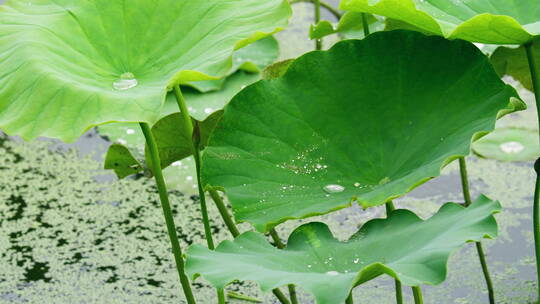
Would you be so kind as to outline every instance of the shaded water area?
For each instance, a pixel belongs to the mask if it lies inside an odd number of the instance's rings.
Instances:
[[[0,303],[52,303],[56,304],[89,303],[182,303],[182,296],[171,254],[156,190],[153,180],[143,178],[118,181],[111,173],[102,169],[103,155],[110,143],[92,130],[75,144],[67,145],[49,139],[26,143],[14,138],[0,136]],[[497,217],[501,233],[497,239],[483,241],[494,281],[498,303],[534,303],[536,290],[531,214],[534,175],[531,162],[506,163],[472,157],[467,158],[473,196],[482,193],[501,202],[504,209]],[[442,286],[424,287],[425,303],[488,303],[483,279],[473,243],[452,254],[448,267],[448,279]],[[405,197],[395,201],[398,208],[410,208],[426,219],[447,201],[461,202],[462,198],[457,163],[453,163],[443,170],[442,176],[418,188]],[[384,207],[365,209],[352,207],[329,215],[289,222],[278,227],[279,235],[286,236],[298,225],[311,221],[326,221],[339,239],[346,239],[369,219],[384,216]],[[182,246],[197,243],[205,244],[197,197],[172,190],[171,200]],[[312,19],[310,4],[297,4],[291,28],[279,35],[282,48],[282,58],[294,57],[313,48],[313,41],[307,41],[306,30]],[[354,289],[355,303],[395,303],[392,278],[384,276]],[[536,129],[535,110],[530,93],[520,90],[530,109],[501,119],[498,126],[519,126]],[[276,303],[272,295],[261,293],[255,284],[247,282],[230,285],[227,289],[259,298],[265,303]],[[200,278],[194,282],[196,296],[200,303],[214,303],[215,292]],[[211,227],[219,240],[230,239],[216,209],[210,204]],[[301,303],[313,303],[309,296],[301,293]],[[406,303],[412,303],[412,296],[406,287]],[[242,232],[250,228],[246,225],[241,225]],[[230,303],[246,303],[232,299]]]

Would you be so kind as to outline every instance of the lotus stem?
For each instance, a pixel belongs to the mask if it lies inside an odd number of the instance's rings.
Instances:
[[[537,279],[540,283],[540,268],[539,264],[540,258],[540,157],[535,163],[535,170],[537,175],[536,180],[534,199],[533,210],[534,239],[535,241],[535,250],[537,265]],[[538,297],[539,302],[540,300],[540,288],[539,286]]]
[[[220,214],[232,236],[236,238],[240,233],[237,227],[229,213],[226,206],[218,192],[214,189],[212,188],[208,190],[208,191],[220,213]]]
[[[210,226],[205,194],[202,186],[200,174],[201,172],[201,163],[199,143],[192,139],[192,149],[196,167],[197,182],[201,212],[207,245],[210,250],[214,250],[215,246],[213,240]],[[179,85],[174,87],[174,92],[183,120],[185,129],[188,133],[188,138],[192,138],[192,136],[199,137],[199,131],[197,127],[197,134],[194,134],[194,126]],[[220,304],[224,304],[225,300],[224,289],[217,289],[218,303]]]
[[[227,295],[229,298],[241,300],[254,303],[262,303],[262,301],[258,299],[254,298],[241,294],[229,291],[227,294]]]
[[[386,209],[386,213],[387,217],[391,214],[390,213],[394,211],[395,210],[395,206],[392,201],[388,201],[385,205]]]
[[[396,302],[397,304],[401,304],[403,303],[403,299],[401,282],[397,279],[395,279],[395,290]],[[391,213],[396,209],[395,206],[392,201],[388,201],[386,204],[385,203],[387,219]]]
[[[414,286],[412,288],[415,304],[423,304],[423,297],[422,293],[421,288],[420,286]]]
[[[274,228],[272,228],[269,233],[273,240],[275,245],[278,249],[282,249],[285,248],[285,245],[281,240],[277,232]],[[291,301],[292,304],[298,304],[298,303],[295,286],[294,284],[289,284],[288,286],[289,294]]]
[[[218,192],[215,189],[211,188],[208,191],[210,195],[215,203],[228,229],[233,237],[236,238],[240,233],[237,227],[229,213],[225,205]],[[281,290],[277,288],[272,291],[274,294],[282,304],[290,304],[289,300],[286,297],[281,291]],[[291,300],[296,300],[296,292],[293,287],[294,292],[291,292],[291,289],[289,285],[289,292],[291,295]],[[293,304],[297,304],[294,301]]]
[[[364,35],[365,36],[367,37],[370,33],[369,25],[367,21],[367,14],[365,13],[361,13],[363,27]]]
[[[476,247],[481,266],[486,284],[490,304],[495,304],[495,298],[493,285],[488,267],[485,256],[482,244],[481,242],[475,242]],[[462,187],[465,204],[464,203],[465,207],[470,206],[472,202],[469,187],[469,183],[466,162],[464,157],[459,157],[459,161],[461,180]]]
[[[318,24],[320,21],[320,6],[321,8],[320,0],[314,0],[314,6],[315,24]],[[322,39],[316,39],[315,42],[315,49],[317,50],[321,50],[322,48]]]
[[[213,241],[210,227],[205,195],[204,190],[201,183],[200,174],[201,165],[200,154],[199,148],[197,143],[192,141],[192,150],[196,166],[196,171],[199,197],[201,208],[201,212],[203,220],[204,227],[207,244],[209,249],[214,250],[215,247]],[[188,134],[190,139],[194,134],[194,126],[190,115],[184,98],[180,89],[180,85],[174,86],[174,92],[177,102],[179,108],[183,119],[184,127]]]
[[[533,88],[535,99],[537,112],[539,127],[540,125],[540,79],[537,74],[538,67],[535,59],[533,53],[532,48],[533,42],[525,43],[525,48],[527,56],[531,77]],[[540,137],[540,131],[539,134]]]
[[[353,296],[352,294],[352,290],[347,298],[345,303],[348,304],[354,304]]]
[[[395,285],[396,299],[396,303],[399,304],[403,304],[402,286],[400,281],[399,280],[395,280]]]
[[[540,169],[539,161],[537,160],[535,164],[535,169],[537,174],[537,178],[535,188],[535,196],[533,206],[533,224],[535,244],[535,249],[537,269],[538,302],[540,299],[540,218],[539,211],[540,213],[539,200],[539,185],[538,176]],[[538,119],[540,127],[540,80],[537,74],[538,67],[532,51],[533,42],[531,42],[524,44],[527,56],[535,98]]]
[[[149,149],[149,153],[152,161],[151,165],[152,167],[158,190],[161,204],[167,228],[172,249],[176,264],[179,277],[187,303],[192,304],[196,304],[191,288],[190,283],[185,271],[184,261],[182,255],[182,251],[179,243],[173,216],[168,196],[168,193],[162,171],[158,148],[153,135],[149,126],[147,123],[140,123],[141,128],[146,140]]]
[[[278,299],[282,304],[291,304],[285,295],[283,294],[279,288],[276,288],[272,290],[273,293]]]
[[[341,19],[342,15],[340,12],[329,4],[323,1],[319,1],[321,7],[326,9],[327,10],[337,19]],[[317,0],[294,0],[290,1],[290,4],[305,2],[303,3],[313,3]]]

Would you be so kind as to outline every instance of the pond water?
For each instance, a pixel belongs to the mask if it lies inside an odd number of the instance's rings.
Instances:
[[[102,160],[109,143],[92,130],[73,145],[45,139],[26,144],[15,138],[0,137],[0,303],[131,303],[181,303],[181,296],[153,180],[143,178],[118,181],[110,172],[103,170]],[[481,193],[501,201],[505,211],[497,215],[501,235],[495,240],[483,241],[494,281],[498,303],[534,303],[536,289],[531,224],[533,180],[532,162],[506,163],[470,156],[468,160],[473,197]],[[473,244],[468,244],[452,255],[448,268],[448,279],[443,285],[424,288],[425,303],[487,303],[482,274]],[[423,217],[431,216],[444,202],[462,200],[457,164],[452,164],[443,170],[442,176],[418,188],[404,198],[395,201],[398,208],[410,208]],[[283,236],[302,223],[319,220],[327,222],[336,236],[344,240],[368,219],[384,216],[384,208],[361,209],[357,206],[325,216],[289,222],[279,227],[278,232]],[[172,190],[171,197],[182,245],[204,242],[203,226],[195,224],[200,222],[197,197]],[[306,29],[312,18],[309,4],[296,4],[291,28],[278,35],[282,49],[282,58],[294,57],[313,48],[313,41],[307,41]],[[355,289],[355,303],[395,303],[392,279],[381,277]],[[530,109],[501,119],[499,126],[537,127],[531,93],[520,90]],[[259,298],[265,303],[275,303],[273,296],[259,292],[253,283],[232,284],[228,289]],[[214,292],[201,278],[194,283],[199,303],[213,303]],[[213,229],[221,240],[230,238],[212,204],[210,210]],[[410,291],[406,289],[406,303],[413,303]],[[301,303],[310,303],[312,298],[302,294]],[[243,303],[232,299],[231,303]],[[250,227],[240,226],[244,231]]]

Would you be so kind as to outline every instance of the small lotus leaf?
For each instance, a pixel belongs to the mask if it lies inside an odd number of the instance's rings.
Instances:
[[[309,35],[311,39],[319,39],[329,35],[337,33],[345,39],[351,39],[364,38],[363,24],[362,19],[362,14],[355,12],[346,12],[335,26],[328,21],[324,20],[315,25],[311,25]],[[384,28],[384,23],[371,14],[366,14],[368,23],[370,27],[371,32],[379,31]]]
[[[279,45],[277,40],[272,36],[268,36],[236,51],[233,56],[233,65],[229,74],[230,76],[240,69],[251,73],[257,73],[275,61],[279,56]],[[189,83],[188,85],[203,93],[214,91],[221,90],[225,83],[226,77],[220,79],[194,82]]]
[[[231,69],[233,52],[284,27],[292,11],[287,0],[140,0],[131,2],[103,0],[84,1],[78,0],[10,0],[0,8],[0,126],[8,134],[19,135],[28,140],[40,136],[56,137],[66,141],[74,141],[86,130],[96,125],[112,122],[156,122],[159,118],[168,88],[181,83],[214,79],[224,76]]]
[[[530,69],[525,48],[523,45],[518,48],[502,47],[497,48],[491,56],[491,61],[497,72],[500,76],[509,75],[520,82],[528,90],[533,91]],[[532,53],[537,63],[537,72],[540,76],[540,38],[538,38],[533,41],[532,48]]]
[[[399,280],[405,285],[414,286],[426,284],[434,285],[443,282],[446,276],[449,255],[468,241],[478,241],[485,237],[495,237],[497,233],[497,224],[492,214],[500,211],[500,204],[482,196],[467,208],[454,203],[445,204],[434,216],[424,221],[410,211],[402,209],[394,210],[387,219],[376,219],[368,222],[346,242],[336,241],[326,224],[314,222],[299,227],[290,236],[286,248],[282,250],[276,248],[269,244],[264,235],[254,232],[246,232],[232,241],[224,241],[213,251],[199,245],[191,246],[188,251],[187,272],[192,275],[200,274],[214,286],[220,288],[236,279],[256,281],[264,291],[293,283],[314,295],[318,304],[330,304],[343,303],[352,288],[381,275],[387,274]]]
[[[262,79],[267,79],[265,80],[278,78],[284,75],[290,66],[294,61],[294,59],[288,59],[283,61],[277,62],[265,68],[262,72]]]
[[[519,128],[500,128],[482,138],[473,144],[473,151],[477,154],[485,158],[495,159],[503,161],[532,161],[537,159],[540,154],[540,148],[538,136],[538,132],[539,131]]]
[[[523,106],[514,89],[502,82],[491,66],[488,59],[473,44],[463,41],[449,41],[437,36],[428,36],[408,31],[376,32],[363,40],[346,40],[338,43],[328,51],[308,53],[295,61],[281,78],[259,81],[240,92],[225,108],[224,116],[212,136],[203,156],[203,183],[224,188],[232,205],[237,221],[249,221],[259,230],[264,231],[288,219],[309,217],[345,207],[355,202],[367,207],[379,205],[404,194],[439,174],[441,168],[458,156],[469,154],[471,141],[475,134],[493,130],[497,117]]]
[[[494,44],[523,44],[532,40],[534,36],[540,35],[540,2],[536,0],[521,0],[515,1],[501,0],[373,0],[342,0],[340,4],[341,9],[350,11],[365,12],[401,20],[425,31],[453,39],[457,38],[475,42]]]
[[[130,175],[143,171],[143,167],[140,163],[131,153],[128,148],[122,145],[114,144],[110,146],[106,155],[104,169],[112,169],[120,179],[124,178]]]
[[[193,151],[192,136],[184,128],[183,116],[179,113],[173,113],[159,120],[156,124],[152,126],[152,132],[155,138],[156,143],[158,147],[162,168],[166,168],[174,162],[185,158],[192,155]],[[223,111],[221,110],[211,114],[207,119],[200,123],[201,144],[199,148],[203,149],[207,143],[211,132],[222,117]],[[146,154],[147,162],[152,163],[147,149]]]

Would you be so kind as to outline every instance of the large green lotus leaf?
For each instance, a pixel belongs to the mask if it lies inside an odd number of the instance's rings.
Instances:
[[[474,143],[472,147],[474,152],[482,157],[500,160],[503,161],[532,161],[537,159],[540,154],[540,148],[538,136],[538,132],[539,131],[519,128],[504,128],[500,129],[497,129]]]
[[[491,56],[491,61],[497,72],[500,76],[509,75],[520,82],[524,87],[531,91],[533,91],[530,69],[526,53],[525,47],[521,46],[519,48],[501,47],[497,48]],[[536,60],[536,62],[540,62],[540,38],[538,38],[533,41],[532,49],[532,53]],[[540,64],[537,68],[537,73],[540,73]]]
[[[233,56],[233,65],[231,69],[230,76],[239,70],[244,70],[253,73],[258,73],[267,66],[273,63],[279,56],[279,45],[277,40],[272,36],[268,36],[236,51]],[[189,83],[188,85],[203,93],[214,91],[221,90],[226,80],[226,77],[220,79],[194,82]]]
[[[449,41],[437,36],[425,36],[417,32],[393,31],[375,33],[362,40],[341,41],[328,51],[308,53],[295,61],[282,78],[260,81],[241,91],[225,108],[224,116],[214,131],[203,157],[203,179],[205,184],[224,188],[232,204],[236,220],[252,222],[259,230],[265,230],[288,219],[307,217],[346,207],[355,201],[365,207],[380,205],[404,194],[431,178],[439,175],[441,167],[461,155],[469,154],[471,139],[475,134],[493,130],[496,117],[524,106],[514,89],[502,82],[484,55],[473,45],[464,41]]]
[[[414,286],[426,284],[435,285],[444,281],[447,271],[446,266],[450,254],[468,241],[478,241],[485,237],[495,237],[497,233],[497,224],[492,214],[500,211],[500,204],[482,196],[468,208],[452,203],[445,204],[434,216],[424,221],[410,211],[402,209],[394,210],[387,219],[376,219],[368,222],[346,242],[337,241],[325,224],[314,222],[298,227],[290,236],[286,248],[281,250],[270,245],[262,234],[251,232],[244,233],[232,241],[224,241],[213,251],[199,245],[191,246],[188,251],[187,270],[190,275],[200,274],[215,287],[223,287],[235,279],[256,281],[264,291],[293,283],[313,294],[319,304],[332,304],[343,303],[352,288],[383,274],[387,274],[399,280],[405,285]]]
[[[140,0],[131,2],[102,0],[87,1],[73,0],[10,0],[0,9],[0,126],[5,132],[31,139],[41,135],[72,141],[90,127],[110,122],[155,122],[159,118],[168,88],[176,84],[210,79],[223,76],[231,69],[233,52],[284,27],[291,12],[287,0]]]
[[[475,42],[495,44],[522,44],[528,42],[535,36],[540,35],[540,0],[521,0],[515,1],[501,0],[373,0],[341,0],[340,9],[361,12],[366,12],[404,21],[423,30],[450,38],[457,38]]]
[[[328,21],[325,20],[321,21],[315,25],[311,25],[309,35],[311,39],[319,39],[329,35],[337,33],[345,39],[355,39],[364,38],[363,24],[362,19],[362,14],[355,12],[346,12],[335,26]],[[371,14],[367,14],[367,21],[370,26],[370,30],[373,32],[382,30],[384,27],[384,23]]]

